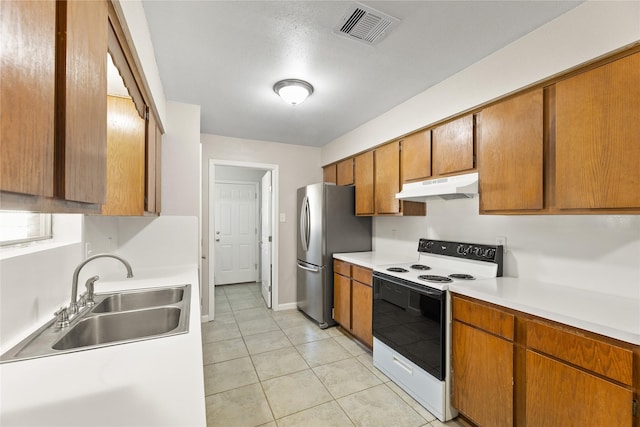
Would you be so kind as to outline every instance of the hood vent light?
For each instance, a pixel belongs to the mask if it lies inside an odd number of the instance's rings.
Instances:
[[[399,20],[374,9],[359,3],[354,3],[349,9],[338,25],[334,29],[334,33],[371,45],[375,44],[387,35],[393,27],[399,23]]]

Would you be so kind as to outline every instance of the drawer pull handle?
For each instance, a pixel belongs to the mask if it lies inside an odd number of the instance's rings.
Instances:
[[[400,366],[400,367],[406,371],[411,375],[412,375],[412,367],[409,366],[405,363],[399,359],[394,355],[393,358],[393,362]]]

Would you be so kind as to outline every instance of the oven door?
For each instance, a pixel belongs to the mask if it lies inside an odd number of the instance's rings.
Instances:
[[[427,287],[380,273],[374,271],[373,278],[373,336],[441,381],[445,379],[445,347],[446,291]]]

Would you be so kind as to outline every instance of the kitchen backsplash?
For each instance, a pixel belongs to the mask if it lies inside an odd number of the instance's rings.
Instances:
[[[492,244],[496,244],[496,236],[506,236],[505,276],[524,278],[555,284],[587,289],[610,294],[640,298],[640,215],[575,215],[557,216],[546,215],[514,216],[479,215],[478,197],[471,199],[429,202],[427,206],[427,216],[410,218],[374,217],[374,249],[380,251],[417,253],[417,242],[420,237],[435,239]]]

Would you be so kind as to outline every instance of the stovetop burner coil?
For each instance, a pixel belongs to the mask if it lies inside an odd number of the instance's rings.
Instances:
[[[441,283],[446,283],[451,282],[454,280],[448,277],[435,275],[421,275],[417,277],[419,279],[430,282]]]
[[[404,268],[398,267],[389,267],[391,268],[387,268],[387,271],[393,272],[402,273],[408,272],[408,270]]]
[[[410,266],[411,269],[420,270],[429,270],[432,268],[428,266],[423,264],[414,264]]]
[[[454,279],[469,280],[473,280],[477,279],[473,276],[468,274],[450,274],[449,277]]]

